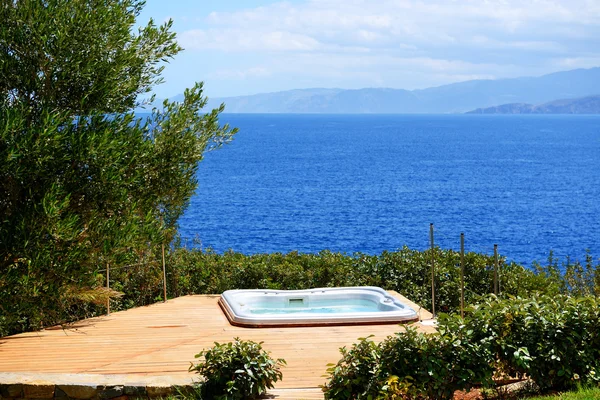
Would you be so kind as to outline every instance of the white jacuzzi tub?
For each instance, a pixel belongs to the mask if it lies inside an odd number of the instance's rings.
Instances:
[[[251,327],[293,326],[340,325],[399,323],[418,319],[417,312],[400,301],[379,287],[343,287],[339,288],[322,288],[303,290],[230,290],[223,293],[219,301],[221,307],[232,325]]]

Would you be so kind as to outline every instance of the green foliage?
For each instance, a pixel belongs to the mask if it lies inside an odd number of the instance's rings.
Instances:
[[[202,397],[208,399],[225,400],[246,399],[255,398],[265,393],[267,389],[273,388],[273,384],[283,378],[280,368],[286,364],[284,359],[273,360],[266,351],[262,350],[262,342],[245,341],[235,338],[233,343],[222,344],[216,343],[213,348],[201,351],[195,358],[203,358],[203,361],[191,366],[189,370],[194,371],[202,376],[205,382],[201,383],[200,392]]]
[[[410,398],[417,397],[422,397],[430,399],[447,399],[452,398],[454,391],[462,387],[454,384],[450,371],[459,368],[449,356],[452,352],[452,343],[438,335],[429,336],[419,333],[413,328],[407,327],[406,331],[389,338],[382,343],[382,352],[381,369],[386,372],[386,376],[396,376],[406,383],[404,395]]]
[[[175,40],[175,34],[170,32],[171,22],[158,26],[151,20],[136,33],[132,30],[145,3],[141,0],[54,0],[50,1],[18,0],[2,2],[0,6],[0,18],[2,25],[0,32],[0,56],[2,60],[0,78],[0,103],[7,107],[17,104],[25,104],[29,111],[29,117],[36,118],[42,110],[60,110],[75,115],[86,115],[91,112],[110,113],[123,113],[133,108],[139,95],[150,92],[153,86],[162,82],[161,74],[164,67],[161,62],[170,59],[181,50]]]
[[[362,339],[349,350],[341,348],[342,358],[336,365],[327,369],[330,379],[323,388],[326,399],[433,399],[451,399],[456,390],[469,390],[473,384],[490,384],[492,375],[492,358],[485,341],[474,340],[473,331],[462,324],[460,317],[447,317],[438,334],[427,335],[419,332],[413,327],[407,326],[405,331],[389,337],[378,345],[367,339]]]
[[[457,315],[440,315],[437,334],[425,335],[408,326],[405,331],[389,337],[379,344],[363,338],[349,350],[342,348],[342,359],[328,370],[329,380],[323,388],[327,399],[451,399],[456,390],[468,390],[474,385],[492,386],[492,377],[527,376],[543,391],[568,389],[580,384],[598,384],[600,377],[600,303],[596,297],[578,297],[537,295],[527,299],[515,298],[500,300],[492,296],[485,298],[475,307],[469,310],[464,320]]]
[[[162,63],[179,52],[170,22],[157,27],[152,21],[137,32],[133,32],[136,19],[145,3],[133,0],[56,0],[50,1],[20,0],[0,5],[0,209],[0,324],[0,335],[32,329],[93,314],[96,308],[88,302],[105,297],[107,292],[98,291],[95,297],[90,290],[105,285],[102,272],[108,265],[117,270],[130,265],[140,266],[153,286],[161,243],[170,243],[176,231],[177,221],[197,186],[195,172],[204,152],[229,141],[236,131],[217,123],[222,107],[207,114],[198,113],[206,104],[201,83],[186,91],[182,103],[164,102],[162,110],[154,109],[147,120],[138,120],[133,112],[138,96],[151,91],[153,86],[161,81]],[[119,303],[139,304],[148,300],[128,294]],[[127,281],[127,274],[118,273],[119,277]]]
[[[349,351],[345,346],[340,349],[342,357],[337,364],[329,364],[327,371],[329,378],[328,382],[322,387],[325,394],[325,399],[375,399],[381,390],[380,373],[380,363],[381,351],[380,346],[368,338],[359,338],[359,342],[353,345]]]
[[[475,332],[474,337],[490,344],[490,349],[496,361],[498,372],[510,375],[528,375],[542,390],[570,388],[578,382],[591,383],[600,381],[600,302],[595,297],[572,297],[559,295],[557,296],[534,296],[530,298],[512,298],[504,300],[498,300],[492,297],[485,299],[473,309],[465,320],[465,324]]]
[[[431,309],[430,251],[417,251],[405,247],[396,251],[386,251],[379,255],[369,255],[358,253],[352,255],[323,251],[317,254],[302,254],[298,252],[245,255],[233,252],[227,252],[221,255],[208,250],[177,248],[170,254],[169,263],[172,267],[171,276],[178,295],[198,293],[221,293],[228,289],[251,288],[296,289],[323,287],[372,285],[399,292],[427,309]],[[460,306],[460,289],[459,254],[451,250],[444,250],[435,248],[435,258],[437,274],[436,287],[436,310],[442,312],[456,312]],[[542,273],[538,274],[515,263],[506,263],[502,260],[500,264],[501,287],[503,295],[526,296],[537,292],[555,294],[559,292],[558,288],[561,277],[551,278]],[[493,272],[493,257],[475,253],[466,253],[465,258],[465,300],[467,304],[476,302],[479,297],[492,292]]]
[[[559,260],[555,258],[551,252],[548,259],[547,265],[543,266],[538,263],[534,263],[534,268],[539,276],[542,276],[553,283],[555,292],[577,296],[586,296],[591,295],[600,296],[600,265],[595,265],[591,254],[587,250],[584,263],[578,262],[573,263],[568,257],[562,264],[559,264]]]
[[[217,294],[229,289],[249,288],[300,289],[323,287],[373,285],[399,292],[427,309],[431,307],[430,268],[430,251],[422,252],[406,248],[375,255],[357,253],[350,255],[325,251],[315,254],[304,254],[296,252],[246,255],[230,251],[220,255],[210,250],[189,249],[175,246],[167,256],[167,273],[169,295],[173,297],[190,294]],[[514,263],[500,262],[502,297],[514,296],[527,297],[537,293],[555,295],[567,290],[565,285],[566,277],[557,271],[557,275],[550,275],[545,272],[549,267],[540,267],[540,271],[533,271]],[[150,303],[161,296],[161,273],[158,265],[152,265],[151,260],[147,260],[148,265],[114,272],[115,287],[126,294],[123,298],[112,303],[115,310]],[[460,277],[458,265],[459,255],[451,250],[436,249],[435,256],[438,271],[436,309],[451,313],[459,312]],[[482,254],[467,253],[465,259],[466,304],[476,304],[482,296],[492,292],[493,258]],[[592,265],[590,257],[590,267],[599,277],[600,265]]]

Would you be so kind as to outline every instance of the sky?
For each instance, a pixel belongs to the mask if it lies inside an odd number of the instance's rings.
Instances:
[[[137,22],[142,23],[152,18],[159,23],[172,19],[178,42],[185,50],[167,65],[164,73],[165,83],[154,89],[159,98],[176,96],[199,80],[205,82],[205,94],[212,98],[317,87],[350,89],[384,87],[412,90],[474,79],[496,79],[543,75],[552,72],[600,66],[600,0],[297,0],[279,1],[257,0],[148,0]]]

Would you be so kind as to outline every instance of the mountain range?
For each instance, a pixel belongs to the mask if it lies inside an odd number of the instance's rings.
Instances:
[[[594,95],[581,98],[571,99],[565,99],[557,100],[537,105],[522,103],[515,103],[505,104],[497,106],[485,108],[480,108],[466,113],[469,114],[600,114],[600,95]]]
[[[272,93],[265,93],[246,96],[215,98],[210,99],[207,108],[213,108],[224,102],[226,106],[226,112],[237,113],[463,113],[510,103],[541,104],[561,99],[577,98],[600,94],[600,67],[588,69],[579,69],[554,73],[538,77],[528,77],[493,80],[473,80],[424,89],[410,90],[385,88],[345,89],[327,89],[323,88],[290,90]],[[172,99],[179,100],[183,95],[178,95]]]

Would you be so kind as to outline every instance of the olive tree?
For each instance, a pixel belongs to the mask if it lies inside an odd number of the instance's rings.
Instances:
[[[135,108],[150,104],[153,87],[162,82],[161,75],[165,63],[180,51],[170,22],[158,26],[152,21],[141,28],[134,27],[145,2],[137,0],[1,0],[0,7],[0,335],[52,324],[85,314],[88,302],[111,294],[101,290],[104,278],[101,272],[108,265],[117,268],[132,264],[151,266],[156,262],[155,253],[161,244],[171,241],[176,231],[178,217],[182,214],[197,186],[196,171],[204,153],[230,141],[237,130],[217,122],[223,107],[205,112],[206,100],[200,83],[185,91],[183,102],[165,102],[143,118],[134,113]]]

